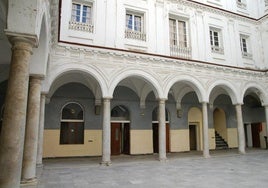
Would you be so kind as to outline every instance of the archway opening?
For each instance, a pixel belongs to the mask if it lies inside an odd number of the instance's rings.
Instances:
[[[213,113],[214,126],[215,132],[215,149],[227,149],[228,147],[228,134],[226,124],[226,118],[225,113],[222,109],[218,108],[216,108]]]
[[[84,111],[81,106],[81,105],[77,103],[72,102],[65,105],[62,110],[61,117],[60,137],[60,144],[84,144]]]
[[[198,151],[202,150],[202,143],[203,145],[202,138],[203,134],[202,133],[202,113],[200,109],[196,107],[191,107],[188,112],[188,116],[189,134],[189,146],[190,150],[198,150]]]

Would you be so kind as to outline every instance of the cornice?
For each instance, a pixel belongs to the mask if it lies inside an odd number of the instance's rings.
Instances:
[[[222,9],[218,7],[213,6],[205,4],[191,0],[169,0],[170,2],[175,3],[179,3],[185,6],[188,6],[189,8],[193,8],[208,12],[234,19],[246,22],[249,22],[253,24],[257,24],[258,19],[257,19],[240,14],[223,9]]]

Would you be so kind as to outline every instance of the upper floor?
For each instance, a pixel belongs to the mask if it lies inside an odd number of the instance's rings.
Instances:
[[[59,41],[72,44],[98,46],[173,57],[176,58],[189,59],[208,62],[225,65],[257,69],[264,69],[268,67],[268,54],[264,52],[268,45],[268,21],[267,16],[259,17],[265,13],[268,2],[264,0],[251,1],[247,0],[204,0],[200,1],[186,0],[179,0],[175,1],[167,0],[111,0],[107,1],[103,0],[60,0],[59,7],[60,12],[59,21]]]

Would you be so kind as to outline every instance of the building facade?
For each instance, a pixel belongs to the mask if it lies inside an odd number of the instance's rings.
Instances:
[[[160,161],[165,161],[167,152],[187,152],[193,150],[203,151],[204,158],[210,156],[209,150],[232,148],[237,148],[240,153],[245,154],[247,147],[266,148],[268,109],[268,81],[267,77],[268,57],[268,2],[264,0],[137,0],[65,0],[37,1],[1,0],[0,31],[0,105],[1,111],[0,128],[0,171],[8,173],[0,173],[0,186],[5,187],[19,187],[20,183],[36,182],[36,166],[42,165],[42,158],[88,156],[102,156],[101,164],[110,165],[112,155],[126,154],[131,155],[158,153]]]

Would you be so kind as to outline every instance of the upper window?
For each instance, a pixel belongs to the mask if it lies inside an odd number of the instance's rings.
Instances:
[[[93,32],[92,15],[92,5],[90,4],[83,4],[75,2],[73,2],[72,5],[71,19],[69,24],[69,28],[74,30],[78,30],[90,32],[92,33]]]
[[[171,56],[176,56],[184,58],[190,58],[191,55],[191,51],[189,47],[188,35],[187,28],[187,22],[185,21],[169,18],[169,26],[170,44],[170,50]]]
[[[242,57],[251,59],[252,58],[252,54],[250,52],[250,47],[249,42],[250,44],[249,37],[249,36],[241,34],[240,35],[240,43],[242,55]]]
[[[79,104],[75,103],[67,103],[62,110],[61,122],[60,133],[60,144],[84,144],[84,115],[83,110]]]
[[[146,41],[146,36],[144,26],[144,15],[142,14],[130,12],[127,12],[126,15],[126,23],[125,34],[125,38],[133,39],[137,40]]]
[[[246,0],[239,0],[235,1],[237,2],[237,7],[244,9],[248,8],[247,7],[247,5]]]
[[[265,2],[265,7],[268,7],[268,0],[263,1]]]
[[[223,54],[224,52],[224,50],[222,42],[222,37],[221,30],[217,28],[210,27],[210,40],[211,48],[212,52],[219,53]]]

